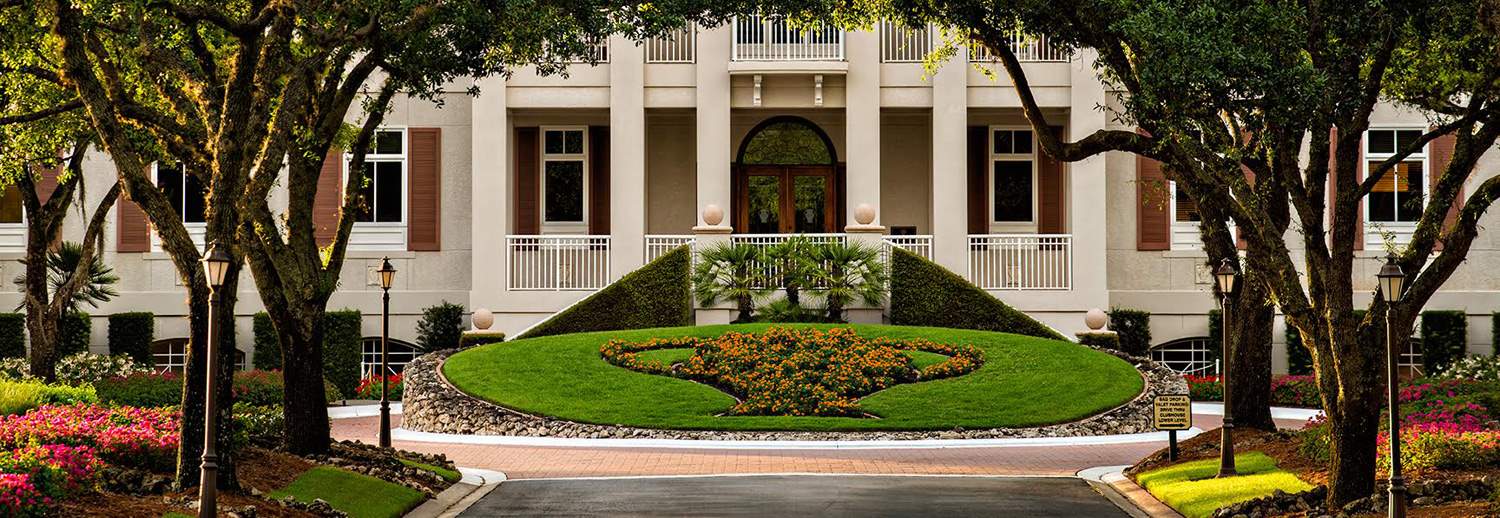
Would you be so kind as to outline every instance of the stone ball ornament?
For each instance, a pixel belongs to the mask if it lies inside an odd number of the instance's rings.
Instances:
[[[710,226],[718,226],[723,222],[724,216],[724,212],[722,208],[715,204],[709,204],[704,207],[702,214],[703,221]]]
[[[494,315],[490,310],[482,308],[474,310],[472,317],[472,321],[475,328],[481,330],[487,330],[494,324]]]
[[[1108,320],[1107,314],[1102,310],[1098,308],[1093,308],[1088,310],[1085,316],[1085,323],[1090,330],[1098,331],[1104,328]]]
[[[874,207],[866,203],[862,203],[857,205],[854,212],[855,221],[861,225],[869,225],[873,223],[876,215],[876,211]]]

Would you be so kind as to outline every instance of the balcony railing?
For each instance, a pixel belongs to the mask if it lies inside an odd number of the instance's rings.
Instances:
[[[1062,234],[990,234],[992,235],[969,235],[969,280],[980,287],[989,290],[1069,290],[1072,285],[1072,235]]]
[[[569,63],[589,63],[591,60],[600,64],[604,64],[609,62],[609,47],[607,40],[592,45],[587,55],[578,57]]]
[[[932,259],[933,245],[933,236],[929,235],[911,235],[907,236],[883,236],[883,241],[887,248],[900,248],[930,260]]]
[[[935,46],[934,30],[931,26],[915,27],[909,27],[896,21],[884,20],[880,25],[882,61],[890,63],[922,63]]]
[[[647,40],[644,45],[646,63],[693,63],[695,59],[696,28],[692,26],[687,26]]]
[[[841,61],[845,59],[844,48],[844,31],[836,27],[818,24],[806,27],[795,27],[782,18],[757,15],[735,17],[733,25],[733,48],[732,59],[736,61]]]
[[[1051,45],[1046,36],[1035,36],[1017,32],[1012,35],[1010,43],[1011,48],[1020,62],[1065,62],[1071,60],[1071,53],[1064,47]],[[969,58],[971,62],[986,62],[998,60],[990,49],[976,43],[969,47]]]
[[[540,290],[549,291],[596,290],[605,287],[610,281],[610,236],[569,235],[513,235],[506,237],[508,259],[507,284],[510,290]]]
[[[645,251],[644,262],[649,262],[680,246],[687,245],[691,246],[695,241],[695,235],[647,235],[644,237]]]

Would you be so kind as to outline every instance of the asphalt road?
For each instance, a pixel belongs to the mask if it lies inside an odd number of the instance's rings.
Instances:
[[[1128,516],[1082,480],[1069,478],[905,476],[758,475],[754,476],[515,480],[505,482],[463,513],[461,517],[518,516],[695,516],[771,516],[780,518],[799,516],[937,516],[945,518],[964,516],[1042,517],[1123,517]]]

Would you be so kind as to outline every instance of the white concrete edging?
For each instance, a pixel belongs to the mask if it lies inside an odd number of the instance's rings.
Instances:
[[[447,434],[414,431],[399,428],[392,431],[393,440],[417,442],[501,446],[632,448],[722,449],[731,450],[840,450],[863,449],[929,449],[983,447],[1036,447],[1131,444],[1167,441],[1167,432],[1156,432],[1099,436],[969,439],[871,440],[830,440],[826,441],[768,440],[612,439],[569,438],[547,437]],[[1193,428],[1179,433],[1179,440],[1184,440],[1202,433],[1201,429]]]
[[[1321,409],[1314,409],[1283,407],[1271,407],[1272,418],[1286,420],[1306,420],[1311,419],[1323,413]],[[1191,411],[1195,414],[1223,416],[1223,403],[1210,402],[1193,402]]]

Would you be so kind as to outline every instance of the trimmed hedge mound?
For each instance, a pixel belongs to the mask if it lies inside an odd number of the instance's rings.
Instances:
[[[60,358],[83,352],[90,352],[91,332],[91,318],[90,314],[82,312],[64,314],[59,323],[59,340],[57,346],[56,357]]]
[[[896,325],[926,326],[995,331],[1062,340],[1067,339],[1049,327],[1014,309],[956,274],[916,254],[897,248],[892,248],[892,268],[890,321]]]
[[[362,348],[362,317],[359,310],[328,311],[325,315],[324,346],[323,355],[324,375],[342,395],[348,396],[353,395],[359,383]]]
[[[1465,311],[1455,310],[1434,310],[1421,312],[1422,358],[1425,372],[1439,372],[1446,369],[1451,363],[1465,357],[1467,353],[1467,319]]]
[[[516,339],[585,332],[664,327],[686,326],[694,323],[690,282],[691,252],[686,245],[666,253],[601,290],[525,332]]]
[[[110,355],[127,355],[135,362],[142,365],[155,365],[150,345],[154,338],[154,314],[150,312],[128,312],[115,314],[108,316],[108,347]]]
[[[26,344],[25,315],[18,313],[0,313],[0,358],[26,358]]]
[[[1122,308],[1111,308],[1108,314],[1109,328],[1118,333],[1118,346],[1120,351],[1135,356],[1146,356],[1152,344],[1152,337],[1150,329],[1151,312],[1147,311]]]

